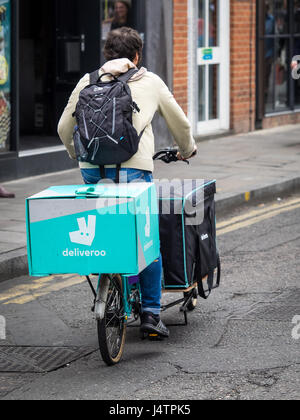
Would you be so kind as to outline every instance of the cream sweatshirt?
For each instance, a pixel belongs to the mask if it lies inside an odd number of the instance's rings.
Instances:
[[[155,150],[154,134],[152,128],[152,121],[157,110],[164,118],[168,127],[176,142],[183,157],[188,157],[194,152],[195,142],[193,138],[189,121],[162,79],[153,73],[149,72],[143,67],[128,82],[133,99],[140,108],[140,112],[133,115],[133,124],[139,135],[144,128],[145,130],[140,142],[138,152],[128,161],[122,164],[122,168],[130,168],[151,171],[152,173],[154,168],[153,157]],[[76,123],[75,117],[73,117],[80,93],[89,83],[89,74],[86,74],[79,82],[70,97],[67,105],[60,119],[58,127],[58,133],[69,154],[72,159],[76,159],[73,138],[73,134]],[[116,76],[125,73],[130,69],[136,67],[133,63],[127,59],[118,59],[107,62],[99,71],[99,75],[106,73],[110,73]],[[96,168],[98,167],[87,163],[80,163],[80,168]]]

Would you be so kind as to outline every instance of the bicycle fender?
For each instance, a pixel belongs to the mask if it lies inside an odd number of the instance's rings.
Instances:
[[[99,321],[103,320],[104,318],[107,299],[110,281],[110,278],[107,276],[103,276],[100,281],[100,285],[98,289],[95,305],[95,312],[96,320]]]

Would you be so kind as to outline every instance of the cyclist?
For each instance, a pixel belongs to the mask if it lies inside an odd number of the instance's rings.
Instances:
[[[99,75],[106,73],[110,73],[117,77],[134,68],[140,69],[128,82],[133,99],[139,106],[141,112],[133,114],[133,125],[139,134],[144,130],[139,146],[139,150],[129,161],[122,164],[120,174],[120,182],[130,182],[140,180],[147,182],[153,182],[152,174],[154,169],[153,158],[155,150],[154,137],[151,123],[157,111],[163,116],[179,148],[178,159],[188,159],[197,153],[197,148],[191,132],[191,126],[183,111],[177,103],[166,85],[160,77],[141,66],[143,42],[137,31],[127,27],[123,27],[112,31],[108,35],[104,49],[104,55],[107,61],[99,71]],[[160,318],[160,313],[162,266],[162,261],[161,257],[140,274],[140,279],[142,294],[142,306],[141,331],[147,333],[155,333],[163,337],[169,337],[169,331]],[[91,77],[87,73],[79,82],[71,95],[68,103],[61,117],[58,127],[58,133],[71,158],[76,159],[74,145],[72,136],[76,122],[73,114],[81,92],[89,83]],[[97,184],[101,179],[99,168],[88,163],[80,163],[81,172],[85,184]],[[105,178],[116,180],[116,167],[105,166]]]

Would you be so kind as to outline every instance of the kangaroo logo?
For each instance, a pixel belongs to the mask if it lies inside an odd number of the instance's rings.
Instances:
[[[96,216],[88,216],[88,225],[86,224],[86,220],[85,218],[81,218],[77,219],[79,230],[70,233],[70,239],[72,243],[80,244],[82,245],[91,246],[93,242],[95,237],[96,223]]]

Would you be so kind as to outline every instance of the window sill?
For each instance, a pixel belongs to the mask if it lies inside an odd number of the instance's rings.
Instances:
[[[300,113],[300,108],[298,108],[294,110],[279,111],[265,114],[264,117],[264,118],[268,118],[277,116],[293,114]]]

